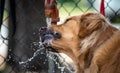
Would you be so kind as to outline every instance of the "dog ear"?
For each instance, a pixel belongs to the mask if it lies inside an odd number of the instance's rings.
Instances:
[[[86,35],[91,33],[96,30],[101,29],[103,29],[105,24],[107,24],[104,22],[106,22],[105,18],[103,18],[105,17],[97,13],[88,13],[83,15],[82,15],[80,19],[80,30],[81,28],[80,33],[82,35]]]
[[[91,31],[99,29],[103,27],[104,27],[105,22],[104,21],[103,19],[91,19],[90,21],[86,26],[87,30]]]

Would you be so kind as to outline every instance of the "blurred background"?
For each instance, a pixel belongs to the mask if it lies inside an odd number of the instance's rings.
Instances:
[[[96,12],[100,13],[100,9],[101,1],[103,0],[58,0],[58,6],[60,14],[60,16],[61,20],[69,16],[78,15],[82,14],[83,13],[92,12]],[[106,17],[113,23],[118,23],[119,25],[120,21],[120,6],[119,5],[120,1],[118,0],[105,0],[104,3],[105,7],[104,5],[105,9],[105,17]]]
[[[63,53],[62,56],[58,54],[54,54],[49,52],[41,48],[45,48],[40,44],[39,31],[39,29],[44,26],[44,27],[47,26],[46,20],[44,12],[45,8],[44,1],[46,0],[0,0],[0,14],[1,18],[0,23],[0,67],[0,73],[73,73],[74,71],[74,67],[71,60],[65,55]],[[94,12],[100,13],[101,0],[57,0],[57,7],[59,11],[59,15],[60,21],[57,23],[59,24],[65,21],[63,20],[71,16],[83,14],[83,13]],[[105,16],[111,23],[112,24],[118,28],[120,28],[120,0],[104,0],[105,10]]]

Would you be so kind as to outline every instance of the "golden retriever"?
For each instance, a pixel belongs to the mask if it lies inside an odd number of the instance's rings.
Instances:
[[[53,47],[56,51],[61,52],[69,56],[74,62],[76,66],[76,72],[74,73],[120,73],[120,30],[112,26],[104,16],[98,13],[87,13],[79,16],[74,16],[67,19],[66,20],[63,24],[59,25],[55,25],[53,24],[47,28],[45,29],[41,29],[41,33],[45,32],[44,33],[41,37],[43,37],[43,43],[48,47]]]

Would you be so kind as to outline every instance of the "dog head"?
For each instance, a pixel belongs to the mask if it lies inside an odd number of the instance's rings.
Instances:
[[[75,28],[79,26],[79,22],[77,22],[74,18],[70,18],[66,20],[63,24],[59,25],[55,25],[53,24],[47,28],[41,28],[41,31],[40,31],[42,38],[43,41],[46,46],[50,46],[54,48],[59,52],[62,52],[59,50],[71,50],[68,48],[74,47],[72,45],[76,44],[74,43],[75,41],[77,46],[78,37],[79,29],[80,28]],[[62,49],[59,49],[60,48]]]
[[[41,34],[41,36],[45,45],[48,46],[55,48],[55,50],[59,51],[57,52],[62,52],[66,53],[68,52],[72,53],[78,51],[79,51],[81,46],[80,47],[81,40],[85,38],[87,36],[93,33],[94,31],[101,30],[103,31],[106,27],[108,25],[105,25],[107,21],[105,20],[104,16],[101,15],[97,13],[86,13],[88,14],[84,14],[80,16],[74,16],[70,18],[66,19],[66,20],[63,24],[59,25],[55,25],[53,24],[47,28],[42,28],[40,32]]]

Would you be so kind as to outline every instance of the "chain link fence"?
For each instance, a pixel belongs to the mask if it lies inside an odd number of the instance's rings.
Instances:
[[[47,51],[45,49],[42,45],[40,41],[39,34],[39,29],[44,26],[46,26],[46,23],[44,13],[44,0],[0,0],[1,5],[0,8],[0,14],[1,18],[0,23],[1,26],[0,31],[0,73],[72,73],[74,72],[74,68],[70,61],[66,56],[62,56],[58,54]],[[83,13],[92,12],[98,12],[99,14],[101,0],[57,0],[58,4],[59,13],[60,17],[60,22],[57,23],[59,23],[63,22],[67,17],[75,15],[79,15]],[[120,2],[119,0],[105,0],[105,11],[106,17],[110,19],[111,22],[114,23],[120,24],[120,8],[119,4]]]

